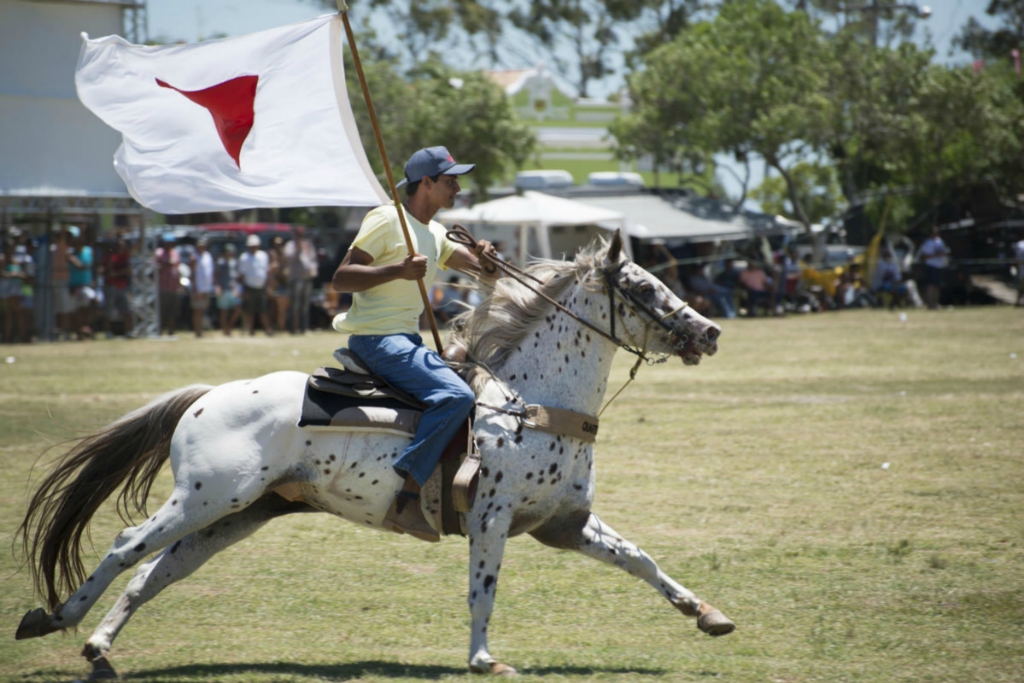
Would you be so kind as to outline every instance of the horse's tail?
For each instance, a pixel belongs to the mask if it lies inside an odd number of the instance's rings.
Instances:
[[[31,498],[25,517],[18,530],[37,593],[46,599],[50,611],[58,607],[62,591],[69,594],[78,588],[86,576],[81,556],[81,541],[95,512],[118,488],[123,486],[117,502],[118,514],[129,523],[131,506],[140,514],[146,515],[145,501],[153,483],[170,454],[170,442],[178,422],[190,406],[213,387],[205,385],[194,385],[164,395],[93,434],[82,439],[72,449],[57,460],[52,471],[42,482]]]

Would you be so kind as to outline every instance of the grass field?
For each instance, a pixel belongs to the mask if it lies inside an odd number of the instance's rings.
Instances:
[[[768,682],[1024,681],[1024,312],[996,307],[910,313],[904,323],[894,313],[867,311],[772,319],[725,321],[720,353],[694,369],[677,362],[645,369],[604,415],[597,445],[597,514],[652,555],[676,579],[720,608],[738,624],[736,633],[721,639],[707,638],[642,581],[574,554],[550,550],[525,537],[509,542],[491,631],[491,653],[537,681],[721,681]],[[454,537],[434,545],[361,529],[320,514],[276,521],[142,608],[115,644],[112,660],[124,679],[143,682],[400,681],[467,679],[466,543]],[[88,671],[77,651],[128,580],[126,574],[86,619],[79,634],[15,642],[13,632],[24,611],[40,605],[10,550],[39,454],[51,444],[91,431],[164,391],[196,381],[217,383],[285,368],[307,370],[326,363],[341,337],[325,332],[300,338],[121,341],[0,348],[0,395],[0,573],[7,588],[0,596],[0,681],[69,681]],[[93,524],[94,564],[122,525],[109,507]],[[631,359],[619,353],[610,386],[625,382]],[[157,507],[171,486],[165,474],[152,507]]]

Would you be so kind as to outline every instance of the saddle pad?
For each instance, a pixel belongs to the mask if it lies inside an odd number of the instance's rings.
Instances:
[[[389,398],[395,399],[409,407],[420,410],[425,409],[425,404],[409,394],[391,385],[381,377],[348,370],[329,367],[322,367],[315,370],[308,379],[308,386],[323,393],[344,395],[356,399],[361,406],[365,400],[373,400]]]
[[[376,431],[396,433],[410,436],[414,434],[421,415],[420,411],[395,398],[390,397],[372,398],[350,396],[317,389],[312,381],[307,382],[298,427],[318,429],[334,429],[348,431]]]

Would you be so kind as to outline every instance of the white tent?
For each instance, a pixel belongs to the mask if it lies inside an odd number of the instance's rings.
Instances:
[[[438,216],[438,220],[447,226],[460,223],[471,229],[478,238],[485,238],[495,242],[512,243],[509,251],[516,256],[519,264],[525,263],[529,255],[550,258],[564,254],[571,256],[577,249],[587,244],[603,230],[622,229],[625,238],[625,215],[621,212],[594,206],[534,191],[525,191],[521,196],[516,195],[478,204],[472,207],[445,211]]]
[[[737,210],[725,203],[714,199],[687,194],[676,196],[662,196],[644,193],[614,194],[606,193],[581,197],[579,201],[596,207],[623,212],[628,218],[627,229],[630,235],[641,240],[662,239],[671,244],[743,240],[758,236],[803,230],[800,224],[772,215],[745,210]]]

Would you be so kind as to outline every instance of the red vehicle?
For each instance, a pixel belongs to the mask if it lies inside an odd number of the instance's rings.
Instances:
[[[293,235],[293,228],[291,224],[275,223],[210,223],[194,227],[196,237],[202,235],[207,237],[211,253],[218,256],[223,250],[223,245],[229,242],[235,244],[237,253],[242,253],[245,249],[245,241],[249,235],[254,234],[260,237],[263,249],[269,249],[273,237],[280,236],[289,241]]]

